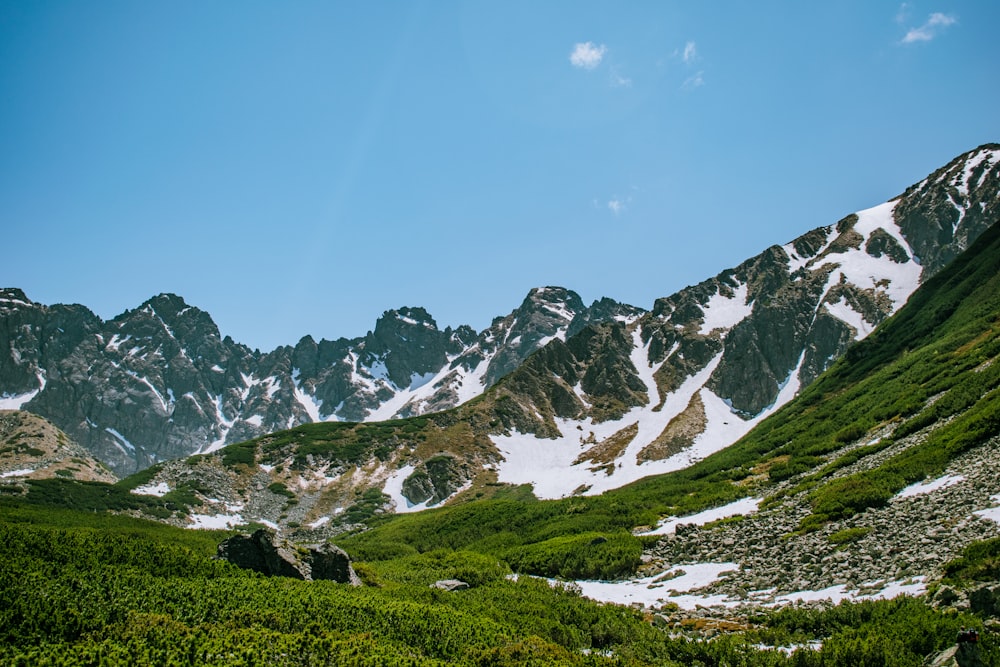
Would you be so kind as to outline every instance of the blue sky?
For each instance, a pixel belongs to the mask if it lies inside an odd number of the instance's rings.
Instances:
[[[642,307],[817,226],[889,199],[960,153],[1000,138],[1000,4],[991,1],[837,2],[340,2],[1,2],[0,7],[0,220],[4,241],[0,286],[20,287],[38,303],[82,303],[107,319],[161,292],[173,292],[212,314],[223,334],[265,351],[300,339],[363,335],[386,308],[422,305],[444,326],[466,323],[480,329],[517,306],[531,286],[560,285],[578,291],[587,302],[604,295]]]

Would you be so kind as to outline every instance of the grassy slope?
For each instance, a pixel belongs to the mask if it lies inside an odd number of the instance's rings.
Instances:
[[[1000,363],[993,362],[1000,353],[1000,226],[993,226],[966,253],[915,293],[909,304],[865,340],[850,349],[847,355],[796,399],[733,446],[677,473],[643,480],[600,496],[541,502],[494,500],[379,520],[373,530],[347,539],[343,545],[366,559],[407,550],[425,551],[439,547],[472,549],[502,556],[513,547],[550,542],[553,561],[563,558],[564,536],[596,531],[616,535],[667,514],[680,514],[767,490],[769,481],[807,472],[797,490],[810,490],[814,513],[803,525],[804,530],[884,502],[903,486],[942,469],[950,459],[1000,432]],[[919,446],[912,447],[873,470],[829,483],[826,474],[892,444],[893,437],[830,461],[830,454],[882,425],[896,426],[896,438],[953,416],[946,426],[937,429]],[[938,399],[927,407],[930,396]]]
[[[753,650],[747,643],[825,637],[822,652],[799,654],[797,664],[919,664],[922,656],[951,642],[958,625],[976,621],[935,612],[912,600],[840,606],[830,612],[787,610],[761,619],[757,631],[709,643],[672,639],[652,629],[636,611],[598,605],[532,580],[508,581],[509,567],[549,574],[607,576],[635,567],[638,543],[627,530],[664,514],[694,510],[767,488],[768,479],[800,475],[798,490],[809,491],[814,513],[803,529],[883,501],[905,483],[940,470],[950,458],[999,432],[1000,398],[1000,227],[984,233],[971,250],[917,292],[904,309],[851,351],[803,394],[737,444],[684,471],[639,482],[599,497],[537,502],[523,489],[502,489],[491,499],[419,513],[378,519],[371,530],[341,542],[358,560],[361,575],[377,587],[355,590],[331,584],[265,579],[208,559],[218,535],[188,532],[126,518],[44,507],[53,496],[35,497],[36,505],[2,501],[0,591],[0,662],[31,664],[109,656],[112,662],[177,662],[181,664],[323,664],[538,664],[605,664],[608,649],[624,664],[706,663],[781,664],[781,657]],[[898,439],[945,418],[952,418],[920,443],[873,470],[829,483],[825,473],[848,462],[828,455],[876,428],[891,425]],[[354,426],[351,439],[376,448],[400,429],[422,430],[406,419],[360,435]],[[315,445],[338,449],[340,439],[314,426],[308,442],[271,441],[270,446]],[[976,576],[993,567],[993,544],[984,558],[971,554],[975,567],[954,566],[951,577]],[[431,581],[452,576],[477,584],[471,591],[449,594],[429,589]],[[852,461],[886,446],[879,442],[845,457]],[[489,418],[480,401],[468,409],[480,420]]]
[[[761,643],[775,645],[823,638],[823,651],[802,650],[795,658],[799,665],[862,664],[920,665],[923,655],[949,645],[960,625],[980,625],[973,617],[935,612],[913,600],[845,605],[826,611],[791,609],[757,618],[755,628],[708,642],[667,636],[634,609],[594,604],[573,593],[533,579],[508,580],[508,567],[494,558],[465,551],[442,550],[357,566],[369,587],[357,589],[329,582],[304,582],[260,576],[208,558],[221,534],[182,530],[126,517],[23,505],[4,501],[0,529],[0,664],[353,665],[772,665],[787,664],[784,654],[754,648]],[[434,580],[458,576],[474,585],[467,591],[448,593],[429,587]]]
[[[1000,363],[988,363],[1000,353],[1000,227],[985,232],[970,250],[916,292],[903,309],[855,347],[801,395],[735,445],[677,473],[646,479],[600,496],[539,502],[525,488],[493,487],[492,498],[418,513],[369,519],[373,530],[342,540],[343,546],[357,558],[375,560],[445,548],[471,550],[510,560],[523,572],[583,577],[624,575],[638,564],[640,542],[628,532],[636,526],[653,524],[660,516],[684,514],[750,494],[767,493],[771,481],[799,475],[798,491],[810,491],[814,513],[802,526],[804,530],[883,502],[905,484],[940,470],[950,458],[998,432]],[[492,391],[468,405],[437,415],[370,425],[313,424],[227,448],[220,455],[239,466],[266,457],[312,454],[349,461],[405,439],[418,445],[464,424],[469,438],[477,438],[494,422]],[[948,417],[956,417],[918,447],[912,447],[876,469],[828,483],[827,473],[891,445],[892,437],[835,459],[831,453],[879,426],[894,425],[897,438]],[[139,482],[131,477],[118,485],[124,489]],[[597,535],[608,540],[591,546]],[[929,396],[939,399],[926,408]]]

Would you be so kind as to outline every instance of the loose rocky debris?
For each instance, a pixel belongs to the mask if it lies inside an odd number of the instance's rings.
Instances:
[[[452,591],[465,590],[471,587],[469,584],[463,581],[455,579],[450,579],[448,580],[440,580],[434,583],[431,587],[447,591]]]
[[[723,595],[735,605],[771,604],[800,591],[823,591],[837,586],[860,595],[872,594],[889,582],[930,582],[938,577],[942,564],[957,557],[970,542],[1000,536],[1000,525],[976,515],[974,511],[993,506],[992,496],[1000,492],[1000,471],[995,464],[1000,456],[1000,438],[996,438],[955,459],[942,474],[960,476],[963,480],[923,494],[897,498],[886,504],[804,535],[794,532],[808,512],[808,504],[795,495],[745,517],[702,527],[685,526],[657,543],[645,556],[644,575],[648,576],[696,563],[729,562],[739,565],[712,584],[692,593],[717,597]],[[848,528],[858,530],[854,541],[837,544],[829,536]],[[839,471],[835,476],[851,474],[854,466]],[[1000,599],[1000,589],[995,594],[983,590],[978,596],[994,595]],[[873,462],[861,460],[857,466],[869,465]],[[880,458],[893,452],[879,452]]]
[[[356,586],[362,585],[351,564],[349,556],[340,548],[328,543],[317,545],[294,545],[278,537],[274,532],[260,528],[250,536],[237,535],[225,540],[219,545],[216,558],[228,561],[242,568],[256,571],[269,576],[279,576],[305,580],[331,580]]]

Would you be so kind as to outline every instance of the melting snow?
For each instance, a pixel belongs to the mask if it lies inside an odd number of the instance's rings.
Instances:
[[[994,507],[974,511],[973,514],[996,523],[1000,523],[1000,506]],[[991,496],[990,500],[995,503],[1000,503],[1000,494]]]
[[[114,429],[107,426],[104,430],[116,438],[118,446],[124,451],[126,447],[130,451],[135,452],[135,448],[133,444],[128,441],[124,436]]]
[[[322,404],[322,400],[316,400],[315,397],[303,390],[298,380],[300,373],[299,368],[293,368],[292,373],[294,395],[297,401],[305,410],[312,422],[316,423],[324,421],[320,412]]]
[[[640,603],[649,608],[672,602],[685,609],[694,609],[696,605],[727,604],[727,597],[723,594],[714,596],[683,594],[709,585],[719,580],[723,573],[739,569],[736,563],[701,563],[682,565],[676,568],[685,572],[681,576],[658,583],[654,581],[663,574],[633,580],[616,582],[592,581],[578,581],[572,582],[579,587],[583,596],[601,602],[610,602],[626,605],[634,603]]]
[[[866,252],[863,247],[859,249],[852,249],[845,253],[826,256],[822,261],[839,263],[839,269],[832,272],[827,289],[840,282],[841,275],[846,276],[847,280],[862,289],[875,288],[877,282],[888,281],[888,285],[882,288],[893,302],[893,312],[901,307],[918,286],[922,269],[916,262],[897,263],[884,256],[880,258],[873,257]],[[853,229],[867,239],[879,227],[889,234],[912,256],[912,250],[893,219],[893,212],[897,202],[892,201],[857,213],[859,219]]]
[[[961,475],[951,476],[946,475],[931,481],[923,481],[912,484],[906,487],[896,494],[895,498],[905,498],[928,493],[954,485],[965,480],[965,477]]]
[[[330,516],[324,516],[312,522],[307,524],[308,527],[314,529],[318,528],[324,525],[330,521]]]
[[[20,410],[22,406],[35,397],[40,391],[37,389],[27,393],[18,395],[10,395],[6,394],[0,395],[0,410]]]
[[[138,495],[147,495],[161,497],[170,492],[171,490],[169,486],[166,482],[161,482],[154,485],[146,485],[137,487],[131,490],[131,493]]]
[[[437,375],[434,371],[423,374],[414,372],[411,377],[411,380],[408,388],[412,391],[417,389],[425,385]]]
[[[775,599],[773,605],[790,604],[796,602],[807,602],[825,600],[831,600],[834,604],[847,600],[853,601],[868,600],[882,600],[894,598],[901,595],[918,596],[926,592],[926,577],[920,576],[908,580],[887,582],[873,582],[863,583],[859,589],[848,590],[845,585],[838,585],[814,591],[799,591],[780,596]],[[862,593],[863,590],[873,590],[869,593]]]
[[[0,409],[7,410],[20,410],[22,406],[35,397],[40,391],[44,390],[46,383],[46,377],[44,371],[38,370],[35,375],[39,382],[39,388],[35,390],[19,395],[0,394]]]
[[[756,511],[762,498],[744,498],[722,506],[708,509],[696,514],[682,517],[672,517],[662,522],[656,529],[644,534],[649,535],[662,535],[674,533],[677,526],[681,524],[689,524],[702,525],[716,520],[733,516],[750,514]]]
[[[701,307],[704,314],[704,320],[699,332],[705,336],[715,329],[729,329],[750,315],[752,310],[752,305],[747,303],[748,289],[747,285],[743,284],[738,286],[733,297],[727,297],[718,292],[712,295],[706,305]]]
[[[395,504],[395,513],[407,513],[419,511],[428,508],[427,502],[416,504],[411,503],[402,493],[402,487],[403,483],[408,476],[414,472],[415,467],[411,465],[406,465],[389,475],[385,482],[383,489],[383,493],[389,496]]]
[[[703,387],[721,359],[720,355],[668,396],[661,410],[655,413],[653,409],[659,402],[659,394],[653,376],[658,367],[651,366],[637,329],[633,334],[632,362],[649,393],[650,401],[647,405],[633,408],[620,419],[597,424],[559,419],[555,422],[562,436],[554,439],[541,439],[532,434],[513,432],[509,435],[492,436],[492,440],[505,459],[498,466],[498,481],[514,484],[533,484],[535,496],[545,499],[564,497],[582,489],[584,494],[593,495],[622,486],[643,477],[679,470],[731,444],[795,395],[799,387],[798,366],[790,372],[774,404],[750,420],[743,420],[732,412],[725,402]],[[691,447],[667,459],[638,463],[637,454],[660,435],[671,420],[685,409],[696,392],[700,393],[708,422],[705,431],[695,439]],[[638,424],[638,433],[617,461],[610,476],[602,466],[593,471],[591,462],[573,464],[590,446],[583,441],[591,432],[599,443],[624,428]]]
[[[17,470],[0,473],[0,478],[19,477],[28,475],[34,472],[34,469],[19,469]]]
[[[851,601],[889,599],[902,595],[918,596],[926,591],[925,577],[917,577],[903,581],[863,583],[858,589],[848,590],[843,584],[815,591],[799,591],[775,597],[773,589],[751,592],[746,599],[732,598],[724,594],[696,593],[700,589],[709,586],[725,576],[727,572],[738,570],[738,565],[733,563],[699,563],[677,565],[672,569],[684,572],[679,576],[659,582],[655,581],[664,574],[619,582],[579,581],[571,582],[580,588],[582,595],[597,601],[627,605],[637,603],[653,608],[672,602],[685,610],[718,605],[732,608],[747,604],[755,604],[773,607],[804,601],[830,600],[835,603],[845,600]]]
[[[826,303],[822,305],[833,316],[854,328],[857,333],[856,339],[860,340],[870,334],[875,326],[866,321],[863,316],[859,313],[842,297],[837,303]]]
[[[188,527],[196,529],[223,529],[235,527],[244,523],[243,517],[239,514],[225,514],[211,515],[195,514],[189,515],[193,524]],[[257,521],[275,527],[273,523],[262,520]]]

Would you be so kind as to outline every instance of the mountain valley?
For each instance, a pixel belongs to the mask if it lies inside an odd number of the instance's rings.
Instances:
[[[40,306],[14,288],[0,292],[1,354],[0,502],[6,518],[0,551],[14,565],[0,577],[0,636],[22,658],[176,656],[187,647],[207,663],[352,664],[836,664],[918,665],[952,645],[960,626],[984,633],[977,664],[999,664],[1000,651],[1000,239],[1000,145],[990,144],[963,155],[885,204],[848,216],[641,309],[604,299],[588,307],[569,289],[537,288],[516,310],[479,334],[468,327],[441,330],[422,308],[389,310],[363,339],[301,342],[263,355],[220,337],[209,315],[167,294],[105,323],[81,306]],[[351,556],[363,586],[349,591],[327,582],[286,582],[244,573],[208,557],[221,537],[264,527],[299,545],[334,542]],[[469,589],[444,592],[435,584],[454,578]]]

